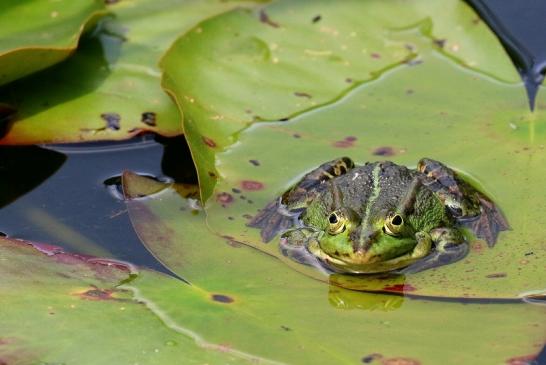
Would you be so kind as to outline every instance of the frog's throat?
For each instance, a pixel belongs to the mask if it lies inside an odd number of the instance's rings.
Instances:
[[[317,240],[310,240],[307,246],[307,250],[328,266],[335,271],[348,273],[363,274],[381,273],[396,270],[407,266],[416,261],[416,258],[412,257],[411,252],[407,254],[386,261],[367,263],[350,263],[329,255],[320,248]]]

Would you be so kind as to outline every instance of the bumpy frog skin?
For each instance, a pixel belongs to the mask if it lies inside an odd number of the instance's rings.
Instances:
[[[302,250],[316,258],[331,271],[346,273],[375,273],[396,270],[406,273],[415,272],[457,261],[468,253],[468,245],[460,231],[460,227],[468,227],[479,237],[487,241],[490,246],[494,245],[499,232],[508,229],[508,225],[501,213],[487,197],[461,179],[455,172],[439,162],[429,159],[422,159],[415,170],[388,161],[369,163],[356,167],[349,158],[343,157],[326,163],[304,176],[302,180],[279,198],[260,211],[247,225],[260,228],[262,238],[266,243],[281,232],[281,251],[296,260],[302,261]]]

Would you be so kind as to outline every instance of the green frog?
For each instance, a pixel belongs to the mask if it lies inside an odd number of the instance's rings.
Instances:
[[[295,260],[309,264],[310,257],[331,272],[363,274],[394,271],[404,273],[412,273],[458,261],[468,254],[468,244],[462,231],[464,227],[469,228],[477,237],[485,240],[489,246],[494,246],[500,231],[509,229],[508,223],[501,212],[489,198],[461,178],[455,171],[438,161],[426,158],[421,159],[414,170],[389,161],[371,162],[357,167],[349,157],[343,157],[325,163],[307,174],[294,186],[259,212],[247,225],[260,229],[263,242],[270,242],[277,234],[282,233],[280,246],[283,253]]]

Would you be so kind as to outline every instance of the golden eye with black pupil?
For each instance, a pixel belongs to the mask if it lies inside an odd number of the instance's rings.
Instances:
[[[329,234],[336,235],[341,233],[345,231],[346,225],[346,218],[341,215],[337,212],[333,212],[329,215],[328,220],[329,224],[328,231]]]
[[[390,235],[395,236],[399,234],[402,228],[404,222],[402,216],[401,217],[398,213],[387,218],[386,222],[383,228],[386,233]]]

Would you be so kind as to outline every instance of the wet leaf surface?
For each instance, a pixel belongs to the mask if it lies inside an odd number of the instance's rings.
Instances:
[[[169,288],[152,283],[139,286],[139,295],[151,302],[166,316],[176,323],[181,323],[210,341],[285,363],[355,364],[368,359],[374,363],[400,363],[402,358],[413,364],[441,363],[453,364],[478,362],[496,364],[521,354],[538,354],[544,341],[544,307],[525,304],[464,303],[421,300],[395,295],[373,294],[348,290],[312,279],[293,270],[275,258],[234,241],[232,237],[214,235],[207,228],[203,211],[191,200],[186,200],[171,186],[152,196],[126,201],[132,222],[142,241],[160,261],[191,283],[196,295],[191,299],[176,287]]]
[[[0,86],[47,67],[66,59],[76,48],[81,34],[106,13],[103,0],[66,1],[9,0],[3,2],[0,14],[0,68]]]
[[[54,68],[12,84],[8,88],[0,89],[0,102],[12,105],[18,112],[11,122],[8,131],[0,140],[0,144],[20,144],[51,143],[125,139],[149,130],[169,137],[182,133],[180,115],[169,98],[160,88],[160,72],[157,65],[159,59],[176,37],[202,20],[237,6],[254,5],[252,1],[226,1],[216,0],[205,1],[189,0],[185,1],[171,0],[152,1],[148,0],[124,0],[106,7],[114,16],[104,21],[93,37],[84,40],[73,57]],[[36,85],[52,85],[47,89]]]
[[[206,22],[179,40],[163,63],[167,73],[166,86],[176,93],[178,102],[185,112],[188,139],[200,174],[209,227],[218,234],[231,237],[282,259],[291,266],[314,277],[331,280],[347,288],[376,291],[407,291],[403,284],[411,284],[413,294],[447,297],[483,298],[517,298],[532,290],[543,290],[545,244],[543,230],[529,228],[541,219],[541,207],[546,206],[538,184],[532,182],[544,180],[546,132],[543,112],[545,100],[539,95],[536,112],[529,112],[524,86],[500,80],[514,73],[505,70],[500,59],[509,60],[502,52],[494,52],[496,42],[485,29],[447,38],[459,45],[468,43],[486,45],[481,51],[470,46],[471,57],[494,60],[487,63],[468,62],[463,47],[446,47],[434,26],[437,15],[441,23],[468,24],[475,15],[459,2],[459,15],[449,20],[431,10],[427,12],[417,6],[415,14],[396,17],[398,24],[378,22],[387,29],[374,40],[395,53],[377,59],[389,61],[376,71],[376,80],[370,81],[352,68],[359,65],[369,73],[373,58],[365,60],[349,42],[345,57],[356,56],[344,68],[328,64],[314,65],[313,70],[324,70],[324,77],[340,78],[352,70],[354,79],[365,81],[346,94],[332,82],[321,84],[319,74],[307,79],[306,62],[312,60],[300,53],[310,44],[323,44],[330,41],[328,35],[320,32],[323,42],[300,41],[299,32],[311,32],[313,24],[304,25],[305,11],[287,11],[293,7],[280,2],[265,8],[270,19],[284,19],[282,36],[288,44],[284,45],[275,33],[279,29],[261,24],[253,13],[233,12]],[[258,229],[246,227],[248,220],[308,172],[322,163],[342,156],[349,156],[359,163],[388,159],[413,168],[422,157],[434,158],[466,174],[494,200],[506,215],[513,230],[501,233],[497,246],[489,249],[484,241],[472,239],[470,255],[459,263],[405,277],[333,276],[329,279],[317,270],[286,259],[278,248],[279,237],[268,244],[263,243]],[[197,75],[210,76],[209,71],[230,70],[230,75],[242,74],[236,85],[259,79],[268,86],[243,89],[253,94],[223,93],[221,87],[207,88]],[[177,59],[176,52],[191,46],[198,40],[210,46],[194,54],[200,60],[209,59],[210,64],[200,72],[192,71],[191,81],[180,66],[190,61]],[[321,10],[322,19],[331,19],[329,32],[336,31],[335,42],[361,32],[359,25],[367,22],[352,23],[347,14],[337,19]],[[258,35],[267,49],[287,63],[249,56],[247,47]],[[307,82],[308,88],[300,89],[312,95],[322,95],[317,105],[301,104],[308,100],[289,102],[290,91]],[[278,119],[282,121],[252,124],[245,110],[253,110],[252,102],[261,108],[260,119]],[[336,6],[331,14],[355,9]],[[282,116],[293,115],[305,109],[309,111],[284,121]],[[373,14],[373,7],[357,14]],[[218,57],[220,51],[226,51],[230,56]],[[210,47],[221,40],[224,47]],[[298,77],[282,77],[283,71]],[[205,137],[216,143],[202,143]],[[322,85],[321,92],[310,89]],[[296,3],[305,10],[308,4]],[[415,24],[402,30],[403,24]],[[207,52],[214,52],[214,61]]]

